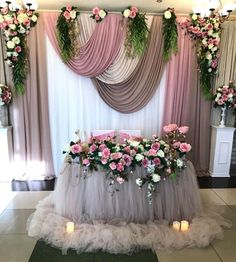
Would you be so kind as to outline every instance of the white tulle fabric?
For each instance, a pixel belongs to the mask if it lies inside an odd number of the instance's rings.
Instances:
[[[137,173],[135,171],[129,182],[123,184],[119,187],[120,191],[113,194],[109,192],[107,183],[102,172],[94,172],[91,177],[84,178],[84,173],[80,174],[79,165],[65,163],[61,175],[58,179],[55,191],[38,203],[36,210],[29,219],[27,227],[29,236],[43,239],[52,245],[62,249],[63,254],[70,248],[74,249],[78,252],[88,252],[100,249],[112,253],[130,253],[138,249],[151,249],[155,251],[162,249],[180,249],[184,247],[206,247],[214,238],[223,238],[223,227],[229,227],[231,223],[213,211],[203,212],[193,168],[190,162],[187,168],[176,181],[169,179],[161,182],[159,190],[153,200],[153,205],[147,204],[146,189],[139,190],[133,182]],[[176,232],[170,227],[171,221],[185,219],[191,221],[189,232]],[[71,234],[66,233],[65,225],[69,221],[75,221],[75,232]]]

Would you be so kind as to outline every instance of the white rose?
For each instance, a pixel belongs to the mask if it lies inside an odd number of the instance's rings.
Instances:
[[[205,37],[202,41],[203,46],[204,45],[207,45],[207,39]]]
[[[215,46],[213,44],[209,44],[208,47],[208,49],[211,49]]]
[[[221,96],[221,94],[219,93],[217,93],[217,98],[220,98]]]
[[[165,154],[164,154],[163,150],[159,150],[157,153],[157,156],[161,157],[162,158],[163,158]]]
[[[207,52],[206,55],[206,59],[211,60],[212,60],[212,56],[211,53]]]
[[[69,153],[70,151],[70,144],[68,144],[64,147],[63,152]]]
[[[99,12],[99,16],[103,19],[106,15],[106,12],[104,10],[100,10]]]
[[[216,46],[212,48],[211,51],[215,52],[218,48]]]
[[[214,26],[215,29],[218,29],[219,27],[219,23],[215,23]]]
[[[12,53],[13,52],[7,52],[7,57],[10,57]]]
[[[192,20],[197,20],[198,16],[195,14],[192,15]]]
[[[152,176],[152,181],[155,183],[159,182],[161,179],[160,175],[154,173]]]
[[[136,147],[141,143],[137,141],[131,141],[130,144],[131,146]]]
[[[12,49],[15,47],[15,43],[11,41],[8,41],[7,44],[7,48]]]
[[[15,30],[16,29],[16,25],[14,24],[10,24],[9,27],[11,30]]]
[[[35,15],[34,14],[31,18],[32,21],[35,22],[37,21],[38,17]]]
[[[8,14],[4,16],[5,21],[9,21],[12,20],[12,17]]]
[[[128,18],[130,14],[130,10],[128,9],[126,9],[126,11],[125,9],[123,13],[124,17]]]
[[[6,63],[9,65],[12,65],[12,63],[9,59],[7,61],[6,59]]]
[[[212,36],[213,37],[217,39],[219,38],[219,33],[213,33]]]
[[[171,12],[167,10],[167,11],[164,12],[164,16],[166,19],[170,19],[171,17]]]
[[[139,186],[143,185],[142,184],[142,179],[141,178],[137,178],[136,180],[136,184]]]
[[[70,17],[71,19],[75,19],[76,17],[76,12],[77,11],[74,10],[70,11]]]
[[[17,37],[13,37],[12,39],[12,43],[13,41],[17,46],[20,42],[20,38],[16,36]]]
[[[141,154],[137,154],[135,157],[136,160],[139,161],[140,161],[144,159],[144,156]]]
[[[12,54],[15,58],[16,56],[17,58],[18,54],[17,52],[13,52]]]
[[[18,31],[19,33],[24,34],[26,32],[25,28],[21,26],[19,30]]]
[[[177,159],[177,167],[181,168],[182,166],[183,168],[183,160],[181,159]]]
[[[213,34],[213,30],[212,29],[208,31],[208,35],[211,36]]]

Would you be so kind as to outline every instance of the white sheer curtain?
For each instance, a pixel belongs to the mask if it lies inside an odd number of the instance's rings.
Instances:
[[[112,129],[116,130],[123,129],[138,129],[142,130],[142,135],[146,137],[150,137],[154,134],[158,134],[161,128],[162,122],[164,95],[165,81],[166,77],[164,72],[160,86],[151,101],[144,108],[137,112],[129,114],[122,114],[110,108],[99,96],[90,79],[80,76],[76,74],[63,64],[61,60],[55,52],[47,38],[47,55],[48,77],[49,99],[49,110],[52,148],[54,165],[56,175],[59,174],[64,156],[62,154],[63,149],[68,142],[76,138],[75,130],[85,130],[87,135],[86,139],[90,134],[92,130],[99,129]]]

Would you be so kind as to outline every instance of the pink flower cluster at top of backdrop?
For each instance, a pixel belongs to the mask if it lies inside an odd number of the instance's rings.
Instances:
[[[67,7],[66,5],[65,9],[64,7],[62,11],[63,11],[63,15],[68,22],[72,20],[75,20],[76,18],[79,14],[79,12],[78,12],[76,7],[68,5]]]
[[[130,7],[129,7],[126,9],[122,11],[123,16],[126,18],[134,19],[138,13],[139,12],[137,7],[133,6],[132,6]]]
[[[91,16],[96,22],[100,22],[107,16],[108,12],[104,9],[100,9],[99,7],[94,7],[96,8],[93,8],[92,12],[92,16]]]

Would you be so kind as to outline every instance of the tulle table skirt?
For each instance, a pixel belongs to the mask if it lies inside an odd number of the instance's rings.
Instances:
[[[198,190],[195,171],[191,162],[187,162],[187,167],[182,171],[178,173],[176,178],[167,177],[160,181],[153,195],[152,203],[149,204],[147,196],[147,183],[140,189],[136,183],[136,178],[144,176],[145,170],[138,166],[129,176],[129,181],[122,184],[115,183],[109,186],[110,180],[106,178],[106,171],[102,170],[84,173],[79,164],[71,164],[65,162],[63,169],[57,181],[54,196],[55,209],[57,213],[74,221],[83,222],[88,222],[94,220],[102,220],[106,221],[117,220],[123,220],[127,222],[144,223],[155,220],[166,220],[170,222],[177,220],[181,220],[185,219],[191,221],[195,215],[200,213],[202,208]]]

